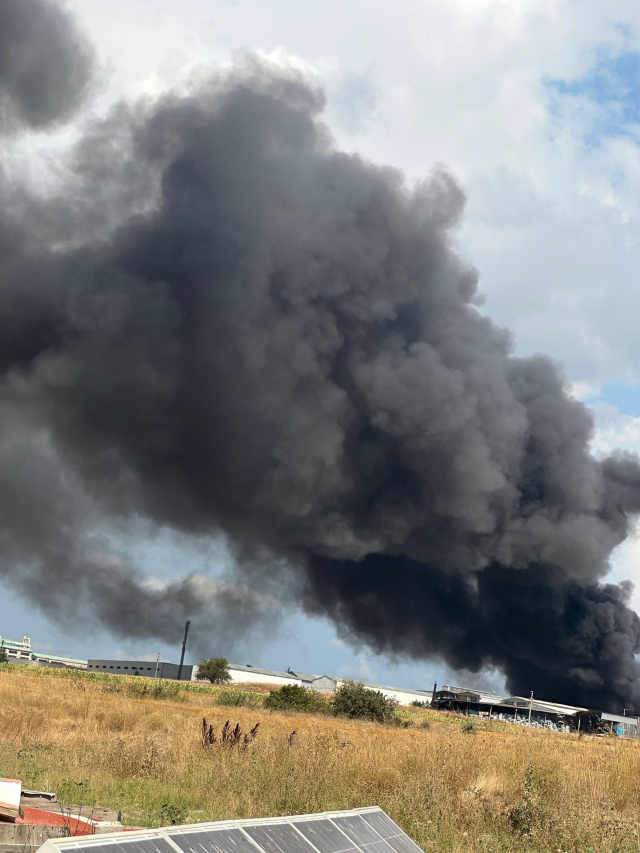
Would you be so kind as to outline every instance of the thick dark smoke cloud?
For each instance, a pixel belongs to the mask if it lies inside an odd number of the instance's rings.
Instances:
[[[452,249],[452,233],[463,212],[464,194],[446,170],[435,170],[419,187],[407,188],[400,173],[337,150],[321,120],[323,94],[295,73],[248,58],[232,70],[152,103],[119,106],[107,120],[91,128],[70,161],[70,178],[53,199],[24,202],[0,271],[2,454],[1,572],[44,606],[49,590],[74,587],[85,612],[123,635],[177,638],[184,616],[197,614],[208,632],[226,612],[226,632],[241,634],[294,592],[308,611],[330,616],[344,633],[382,652],[419,659],[439,656],[456,668],[497,667],[505,673],[510,690],[598,707],[640,709],[640,619],[627,607],[629,588],[602,583],[611,552],[627,535],[628,515],[640,511],[640,465],[629,455],[598,462],[588,453],[593,424],[585,407],[567,396],[559,370],[547,358],[514,358],[509,335],[477,311],[477,274]],[[135,517],[198,536],[227,535],[246,584],[217,586],[204,578],[187,578],[170,588],[151,588],[100,538],[99,530]],[[91,228],[82,226],[97,197]]]
[[[5,131],[20,125],[42,128],[67,118],[84,98],[92,76],[93,66],[93,51],[75,23],[60,5],[49,0],[3,0],[0,4],[0,124]]]

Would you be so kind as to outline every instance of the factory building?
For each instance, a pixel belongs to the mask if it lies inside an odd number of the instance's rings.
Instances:
[[[566,732],[580,732],[599,735],[614,733],[622,737],[638,737],[640,732],[638,717],[621,716],[582,707],[517,696],[505,697],[464,688],[447,687],[435,693],[432,705],[435,709],[453,711],[474,717],[511,722],[534,727]]]
[[[70,657],[56,655],[49,652],[37,652],[32,649],[30,638],[24,635],[22,641],[16,641],[0,636],[0,647],[5,650],[10,662],[22,665],[31,665],[58,668],[87,669],[87,661]]]
[[[228,666],[229,674],[231,678],[231,683],[241,684],[244,683],[256,683],[274,685],[280,685],[295,684],[302,687],[302,680],[293,673],[280,671],[274,671],[248,665],[230,664]],[[198,677],[198,666],[194,665],[191,678],[195,681],[199,680]]]
[[[305,688],[328,693],[333,692],[348,679],[291,670],[283,671],[275,671],[247,665],[229,664],[228,668],[232,683],[240,684],[245,683],[258,683],[277,686],[289,684],[294,684]],[[429,703],[431,699],[431,692],[380,685],[362,681],[368,688],[381,692],[385,696],[396,701],[401,705],[409,705],[415,701]],[[192,679],[198,681],[198,668],[194,665]]]
[[[122,675],[178,680],[179,665],[161,661],[138,661],[90,659],[87,667],[88,671]],[[187,681],[193,680],[192,675],[193,666],[183,665],[182,672],[180,680]]]
[[[401,688],[361,681],[356,679],[360,683],[368,688],[382,693],[386,698],[394,700],[400,705],[409,705],[415,702],[419,702],[430,705],[432,693],[428,691],[415,690],[407,688]],[[320,692],[333,692],[344,683],[348,679],[325,676],[319,676],[309,684],[309,687]]]

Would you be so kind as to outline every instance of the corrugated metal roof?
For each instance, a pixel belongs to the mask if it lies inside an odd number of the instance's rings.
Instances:
[[[540,712],[546,712],[559,714],[573,716],[588,709],[582,707],[565,705],[560,703],[548,702],[543,700],[531,699],[527,697],[514,696],[504,700],[503,704],[517,704],[518,707],[528,710],[530,704],[532,701],[532,708]]]
[[[601,718],[604,720],[621,723],[625,725],[634,726],[638,727],[638,717],[633,717],[623,716],[612,714],[606,713],[602,713]]]
[[[473,688],[463,687],[458,687],[451,685],[443,685],[441,689],[457,693],[473,693],[484,699],[494,700],[494,702],[500,702],[506,697],[491,691],[485,691]]]
[[[413,689],[383,685],[366,682],[358,682],[371,689],[395,691],[395,692],[416,695],[416,697],[426,698],[431,699],[431,691],[422,691]],[[341,682],[346,679],[340,679]]]
[[[311,682],[321,676],[314,674],[299,671],[295,671],[291,670],[289,674],[294,676],[305,682]]]
[[[291,673],[279,671],[274,671],[251,666],[252,665],[240,665],[231,663],[228,665],[230,670],[236,670],[259,675],[266,675],[275,677],[286,678],[296,681],[300,679]]]

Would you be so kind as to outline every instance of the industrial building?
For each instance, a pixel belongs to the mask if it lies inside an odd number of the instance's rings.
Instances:
[[[10,661],[22,665],[36,665],[59,668],[87,669],[87,661],[70,657],[61,656],[46,652],[37,652],[32,649],[30,638],[24,635],[22,641],[15,641],[0,636],[0,648],[5,650]]]
[[[178,680],[179,676],[179,665],[161,661],[137,661],[89,659],[87,669],[93,671],[114,674],[140,676],[165,679]],[[192,676],[193,666],[183,665],[180,680],[187,681],[193,680]]]
[[[585,708],[518,696],[504,697],[471,689],[446,686],[442,690],[434,692],[432,707],[436,709],[453,711],[470,716],[516,723],[534,727],[566,732],[583,732],[587,734],[603,734],[614,733],[622,737],[638,737],[640,732],[639,719],[634,716],[622,716]]]
[[[420,702],[426,704],[430,704],[432,695],[431,691],[424,691],[365,682],[356,679],[366,687],[381,693],[387,698],[395,701],[401,705],[409,705],[415,702]],[[320,676],[313,681],[309,686],[313,689],[322,692],[333,692],[344,683],[347,679],[324,676]]]
[[[333,692],[348,680],[345,678],[336,678],[332,676],[320,675],[288,669],[287,671],[275,671],[247,665],[230,664],[228,668],[232,683],[256,683],[280,685],[293,684],[322,692]],[[395,700],[401,705],[409,705],[413,702],[418,701],[429,704],[431,699],[431,692],[400,688],[363,682],[367,688],[379,691],[388,698]],[[198,668],[194,665],[192,679],[198,681]]]
[[[228,667],[231,683],[255,683],[279,685],[294,684],[301,686],[303,683],[300,677],[293,673],[289,672],[269,670],[252,666],[248,664],[244,665],[234,664],[229,663]],[[191,680],[195,681],[199,680],[198,673],[198,666],[194,664],[192,671]]]

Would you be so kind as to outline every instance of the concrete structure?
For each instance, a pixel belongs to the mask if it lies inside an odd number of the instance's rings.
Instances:
[[[14,641],[0,636],[0,647],[5,650],[9,659],[19,662],[30,660],[32,654],[31,641],[29,637],[23,636],[23,641]]]
[[[5,649],[11,662],[23,665],[37,665],[58,668],[67,668],[86,669],[88,661],[69,657],[60,656],[47,652],[37,652],[32,649],[30,638],[24,635],[22,641],[13,641],[7,638],[0,637],[0,647]]]
[[[268,670],[248,665],[239,665],[230,663],[228,667],[232,683],[242,684],[251,683],[272,684],[276,685],[295,684],[302,687],[302,681],[292,673]],[[198,681],[198,666],[194,665],[191,680]]]
[[[143,661],[111,660],[89,659],[87,670],[112,674],[141,676],[174,680],[178,680],[179,665],[161,661]],[[191,681],[193,667],[184,664],[181,681]]]
[[[334,692],[336,689],[339,683],[338,679],[325,675],[315,678],[310,685],[311,688],[319,692]]]

